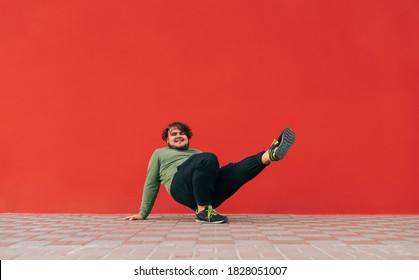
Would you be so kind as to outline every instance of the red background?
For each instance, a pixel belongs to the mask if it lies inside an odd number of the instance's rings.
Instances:
[[[138,212],[147,164],[153,150],[166,144],[160,139],[162,129],[173,120],[187,122],[193,129],[192,147],[217,153],[222,165],[267,148],[284,127],[292,127],[296,133],[296,143],[284,161],[273,164],[220,208],[220,212],[231,213],[419,213],[419,127],[418,122],[419,26],[417,1],[373,0],[337,1],[333,0],[259,1],[230,0],[206,1],[69,1],[0,1],[0,212],[131,213]],[[189,209],[176,204],[162,189],[152,213],[188,213]]]

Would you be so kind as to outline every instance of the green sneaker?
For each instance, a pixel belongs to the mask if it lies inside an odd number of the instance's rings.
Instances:
[[[272,161],[277,161],[283,159],[287,152],[294,142],[295,140],[295,135],[293,131],[289,128],[286,128],[277,139],[274,140],[269,149],[269,159]]]
[[[205,209],[198,213],[196,209],[196,216],[195,214],[196,222],[207,223],[214,223],[216,224],[229,222],[227,217],[217,213],[212,207],[213,206],[209,205],[205,207]]]

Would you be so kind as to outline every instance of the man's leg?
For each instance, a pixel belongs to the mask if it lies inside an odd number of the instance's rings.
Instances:
[[[171,187],[171,194],[176,201],[194,210],[197,209],[198,205],[202,206],[211,205],[215,182],[217,178],[219,170],[219,165],[217,157],[211,153],[200,153],[192,156],[179,167],[178,170],[173,179]]]
[[[194,210],[196,209],[196,221],[201,222],[220,223],[224,223],[228,221],[228,218],[215,212],[212,205],[215,181],[217,180],[219,169],[219,165],[217,157],[211,153],[202,153],[194,155],[186,161],[179,167],[178,171],[173,179],[171,187],[171,195],[176,201]]]
[[[258,175],[271,161],[263,162],[262,160],[263,156],[267,153],[264,151],[254,155],[246,158],[236,163],[231,163],[224,166],[220,169],[217,180],[215,184],[213,202],[213,207],[215,208],[222,204],[224,201],[230,197],[246,183],[248,182]]]
[[[255,177],[268,165],[272,162],[283,159],[289,149],[293,145],[295,138],[295,134],[291,129],[286,128],[277,139],[275,139],[268,150],[246,158],[239,162],[235,163],[231,163],[221,168],[215,185],[213,201],[213,206],[217,207],[234,194],[241,187]]]

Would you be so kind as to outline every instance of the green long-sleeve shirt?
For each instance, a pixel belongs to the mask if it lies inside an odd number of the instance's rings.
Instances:
[[[201,151],[194,149],[182,150],[166,147],[164,148],[156,149],[153,154],[149,162],[146,178],[144,186],[142,200],[139,214],[145,219],[147,218],[151,211],[158,193],[160,184],[163,184],[170,195],[170,189],[173,177],[177,171],[177,167],[187,160],[191,156],[194,154],[201,153]]]

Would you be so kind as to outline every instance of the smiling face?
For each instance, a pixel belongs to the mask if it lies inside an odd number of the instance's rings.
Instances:
[[[180,130],[180,129],[176,127],[173,127],[169,129],[167,138],[166,140],[169,147],[174,149],[187,150],[189,147],[189,140],[185,133]]]

